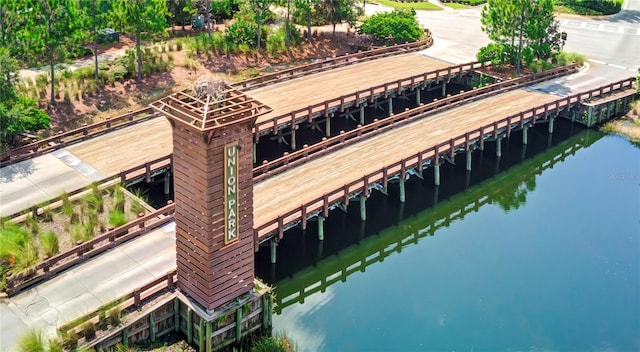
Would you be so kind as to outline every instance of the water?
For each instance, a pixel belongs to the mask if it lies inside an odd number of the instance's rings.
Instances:
[[[523,150],[518,134],[512,135],[499,161],[493,154],[493,145],[488,144],[484,153],[474,152],[473,170],[468,177],[464,170],[464,154],[457,160],[458,167],[448,166],[442,170],[443,185],[436,191],[432,185],[432,176],[426,172],[424,182],[413,177],[407,184],[407,204],[400,205],[396,185],[387,198],[376,191],[367,203],[369,221],[359,222],[357,202],[349,207],[349,213],[333,210],[326,223],[324,243],[318,242],[313,222],[307,231],[288,231],[278,247],[278,264],[269,264],[269,251],[264,247],[257,255],[257,275],[277,285],[277,313],[274,317],[274,330],[286,332],[303,351],[640,351],[640,150],[624,139],[559,123],[552,140],[548,140],[544,125],[529,132],[530,144]]]

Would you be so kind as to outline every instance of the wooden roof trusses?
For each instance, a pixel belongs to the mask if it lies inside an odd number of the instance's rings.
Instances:
[[[269,113],[272,109],[264,104],[231,87],[221,80],[209,81],[200,79],[196,82],[192,88],[183,90],[150,104],[152,108],[162,113],[173,122],[185,124],[202,132],[210,132],[229,125],[243,122],[247,122],[253,125],[258,116]]]

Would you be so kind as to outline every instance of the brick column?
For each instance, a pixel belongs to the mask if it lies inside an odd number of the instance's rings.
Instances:
[[[231,91],[228,98],[209,108],[202,108],[200,99],[183,94],[178,97],[182,100],[170,99],[152,104],[154,108],[164,113],[171,123],[173,132],[173,165],[175,204],[177,271],[178,275],[177,286],[184,294],[207,310],[211,311],[253,289],[254,272],[252,138],[252,127],[258,115],[268,111],[266,107],[236,91]]]

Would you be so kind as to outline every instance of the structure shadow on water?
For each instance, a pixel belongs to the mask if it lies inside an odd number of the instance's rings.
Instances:
[[[364,271],[369,264],[383,261],[386,257],[418,242],[422,237],[434,235],[439,228],[448,227],[451,222],[457,220],[487,204],[498,204],[505,212],[517,209],[526,202],[527,193],[535,189],[537,175],[559,163],[578,150],[589,146],[602,137],[601,133],[583,128],[564,121],[558,121],[554,134],[548,134],[546,125],[537,126],[529,130],[528,145],[522,144],[522,132],[513,132],[510,138],[502,140],[502,157],[497,157],[495,142],[486,143],[484,151],[476,150],[472,156],[472,169],[469,173],[465,168],[466,156],[462,152],[453,160],[455,164],[446,163],[441,166],[441,186],[433,186],[434,177],[431,168],[424,171],[423,180],[413,177],[406,182],[406,201],[401,203],[398,183],[390,183],[387,196],[380,192],[373,192],[367,201],[367,221],[360,221],[360,205],[354,200],[345,211],[333,209],[324,224],[324,241],[319,241],[316,223],[309,223],[307,230],[293,229],[287,231],[277,247],[277,263],[270,264],[270,251],[266,248],[261,248],[256,257],[256,276],[276,285],[277,313],[289,305],[300,302],[313,293],[324,290],[333,283],[346,280],[349,275],[358,271]]]

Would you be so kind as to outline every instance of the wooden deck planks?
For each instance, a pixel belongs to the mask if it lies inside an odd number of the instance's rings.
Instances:
[[[449,66],[444,62],[428,58],[415,53],[411,53],[361,63],[311,75],[250,91],[248,95],[274,108],[273,112],[258,118],[264,120],[300,108],[383,83]],[[161,118],[110,133],[67,148],[67,150],[106,176],[117,174],[122,170],[128,169],[171,153],[172,149],[171,129],[166,119]],[[329,81],[330,87],[325,87]]]
[[[121,171],[131,168],[172,153],[173,149],[171,128],[169,122],[164,118],[158,118],[146,122],[106,134],[72,146],[65,149],[87,164],[91,166],[106,177],[117,174]]]
[[[363,176],[376,171],[385,166],[469,131],[529,108],[556,100],[555,96],[524,89],[520,89],[456,108],[404,126],[376,137],[350,146],[254,185],[254,227],[258,227],[274,218]]]
[[[276,116],[344,95],[396,80],[450,66],[445,62],[429,58],[416,53],[410,53],[361,63],[308,76],[248,91],[248,95],[273,108],[272,112],[259,117],[257,121],[264,121]]]

